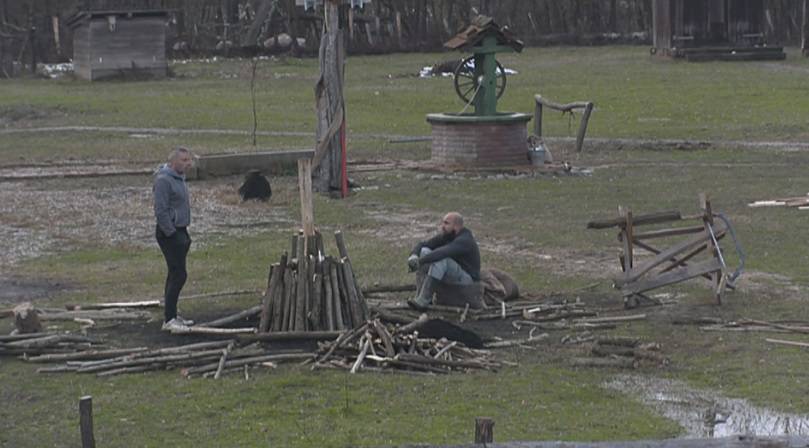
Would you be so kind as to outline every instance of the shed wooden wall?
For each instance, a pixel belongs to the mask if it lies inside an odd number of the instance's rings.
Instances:
[[[80,76],[92,80],[134,72],[145,73],[159,77],[166,76],[167,69],[165,41],[166,18],[162,16],[137,16],[130,18],[117,15],[114,30],[111,30],[107,17],[94,17],[75,29],[74,45],[81,47],[86,42],[86,48],[74,48],[74,61],[76,73]],[[86,63],[82,55],[86,53]],[[76,57],[81,55],[82,61]]]

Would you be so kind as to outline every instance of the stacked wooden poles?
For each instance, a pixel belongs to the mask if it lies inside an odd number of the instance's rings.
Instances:
[[[325,256],[322,237],[318,232],[310,238],[300,234],[292,237],[292,259],[285,253],[270,269],[267,291],[263,299],[259,333],[276,332],[337,331],[354,328],[365,323],[369,315],[367,304],[357,283],[341,232],[336,231],[335,238],[340,258]]]

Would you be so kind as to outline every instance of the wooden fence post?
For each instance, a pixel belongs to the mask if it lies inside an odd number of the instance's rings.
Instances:
[[[493,419],[488,417],[475,417],[475,443],[493,443],[493,428],[495,423]]]
[[[95,443],[93,431],[92,402],[92,396],[84,396],[80,398],[79,407],[82,448],[95,448]]]

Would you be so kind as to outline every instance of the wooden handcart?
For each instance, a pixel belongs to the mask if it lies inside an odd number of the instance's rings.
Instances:
[[[629,209],[619,206],[617,218],[588,222],[587,227],[592,229],[619,228],[618,239],[621,244],[619,256],[622,274],[614,279],[614,286],[622,291],[625,307],[635,307],[640,299],[654,301],[645,295],[648,291],[702,276],[712,283],[715,297],[719,305],[725,289],[734,289],[733,283],[741,272],[745,255],[733,237],[741,267],[733,273],[729,272],[723,251],[719,243],[732,229],[728,220],[722,216],[713,212],[710,202],[705,194],[699,194],[701,213],[685,217],[678,211],[636,215]],[[695,224],[639,232],[638,227],[656,224],[685,223],[690,221]],[[679,236],[688,237],[666,248],[651,240],[672,241]],[[637,257],[639,251],[651,253],[652,257]]]

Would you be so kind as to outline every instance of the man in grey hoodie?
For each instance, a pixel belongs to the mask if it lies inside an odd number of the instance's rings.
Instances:
[[[185,174],[191,167],[193,163],[190,151],[182,146],[171,151],[167,163],[158,170],[155,176],[153,189],[154,195],[154,211],[156,219],[156,238],[166,261],[168,272],[164,289],[164,322],[162,329],[167,331],[184,329],[194,322],[184,319],[177,314],[177,304],[180,293],[187,279],[186,259],[191,243],[187,228],[190,223],[190,207],[188,190],[185,180]]]

